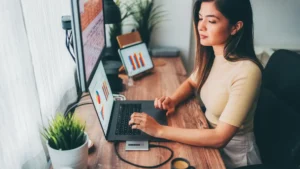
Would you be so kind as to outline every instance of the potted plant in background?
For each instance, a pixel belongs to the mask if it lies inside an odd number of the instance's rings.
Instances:
[[[129,3],[125,5],[125,2],[121,3],[121,0],[116,0],[115,3],[119,8],[121,13],[121,21],[120,23],[116,23],[112,24],[109,28],[109,33],[110,37],[111,47],[115,50],[117,50],[119,47],[116,37],[122,34],[123,21],[127,18],[131,16],[133,14],[132,11],[126,9],[127,6],[131,6],[135,3],[133,2],[126,2]]]
[[[88,137],[85,131],[85,124],[82,124],[75,118],[70,114],[66,116],[59,114],[49,123],[49,127],[44,129],[41,134],[46,140],[49,153],[52,163],[54,169],[66,168],[79,169],[87,169],[88,149]]]
[[[126,10],[131,12],[132,15],[134,20],[134,25],[136,29],[140,34],[142,39],[145,44],[149,47],[150,40],[152,31],[156,28],[157,28],[158,24],[163,21],[163,17],[165,16],[165,12],[164,11],[160,11],[160,6],[158,6],[154,7],[154,3],[153,0],[141,0],[139,1],[133,0],[135,3],[135,5],[127,5]]]

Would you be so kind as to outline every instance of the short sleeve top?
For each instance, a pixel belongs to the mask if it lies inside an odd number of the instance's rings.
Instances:
[[[202,87],[200,91],[200,97],[202,101],[206,108],[205,115],[210,125],[214,128],[216,127],[219,121],[221,121],[239,128],[239,132],[246,132],[253,131],[253,125],[254,115],[260,90],[262,73],[258,66],[250,60],[245,60],[234,62],[227,61],[223,56],[216,56],[210,73],[206,81]],[[190,79],[196,84],[200,83],[196,79],[197,70],[191,74]]]

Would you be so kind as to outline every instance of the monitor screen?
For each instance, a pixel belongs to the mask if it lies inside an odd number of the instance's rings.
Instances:
[[[75,41],[77,61],[78,72],[82,91],[87,91],[87,87],[91,80],[91,75],[94,70],[105,47],[105,30],[104,19],[103,0],[72,0],[73,28],[74,33],[75,37]]]

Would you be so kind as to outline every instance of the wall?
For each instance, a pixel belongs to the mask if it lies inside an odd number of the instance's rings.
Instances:
[[[152,42],[151,46],[171,46],[178,47],[181,52],[181,56],[185,66],[189,71],[191,68],[191,63],[194,60],[189,58],[194,58],[190,50],[192,25],[192,18],[193,0],[155,0],[155,5],[162,6],[162,10],[166,11],[165,21],[160,24],[158,29],[153,32],[152,38]]]
[[[180,49],[182,59],[186,68],[190,69],[189,63],[193,57],[190,51],[191,36],[192,24],[191,26],[192,20],[192,12],[193,4],[194,0],[154,0],[154,7],[158,6],[161,11],[165,12],[165,16],[161,19],[164,21],[158,25],[157,29],[153,30],[151,40],[150,47],[163,46],[172,47],[176,47]],[[131,18],[127,18],[124,22],[123,33],[127,33],[131,31],[133,27],[131,24],[133,23]],[[134,0],[120,0],[122,3],[136,1]],[[107,33],[107,38],[109,38]]]
[[[40,130],[48,121],[55,114],[64,110],[68,104],[77,98],[76,94],[74,77],[75,65],[68,53],[65,47],[65,33],[61,27],[61,16],[65,14],[70,14],[70,1],[53,0],[51,1],[29,0],[0,0],[0,14],[1,18],[0,31],[0,75],[1,79],[0,88],[0,163],[1,169],[44,169],[47,165],[47,157],[44,151],[42,141],[40,134]]]
[[[7,169],[20,168],[24,165],[27,165],[27,168],[41,168],[46,162],[46,158],[42,148],[38,131],[38,127],[42,125],[39,100],[35,82],[34,71],[32,65],[32,60],[25,28],[20,0],[9,0],[7,1],[0,1],[0,12],[2,23],[0,26],[0,75],[1,79],[0,88],[0,139],[0,162],[1,168]],[[27,163],[31,159],[37,160],[34,165]]]
[[[46,123],[49,119],[49,115],[53,115],[55,112],[62,111],[64,108],[59,108],[61,103],[67,105],[66,100],[71,101],[69,100],[75,101],[76,99],[74,81],[75,83],[74,74],[76,65],[71,58],[65,46],[65,32],[62,28],[61,21],[61,16],[71,14],[71,9],[70,0],[61,1],[61,0],[44,1],[34,0],[22,1],[22,9],[30,48],[32,56],[32,63],[34,67],[37,87],[40,97],[41,111],[43,115],[43,119]],[[72,91],[69,94],[66,90]]]
[[[277,48],[296,49],[300,49],[300,18],[299,20],[300,12],[300,0],[262,0],[264,1],[258,0],[251,0],[253,8],[254,18],[254,22],[255,44],[261,46]]]
[[[276,49],[288,49],[296,51],[300,51],[300,18],[299,20],[300,12],[300,0],[284,0],[286,1],[278,0],[250,0],[252,4],[253,11],[254,27],[254,40],[257,51],[259,53],[263,51],[269,56],[272,53],[271,48]],[[190,51],[190,57],[193,57],[195,52],[194,51],[195,40],[193,36],[191,36]],[[193,58],[188,58],[187,68],[189,71],[193,64]],[[263,65],[267,64],[268,58],[262,58]],[[170,29],[170,34],[174,34],[177,33]],[[162,33],[161,39],[166,39]],[[193,34],[192,30],[190,34]],[[172,40],[167,40],[170,42]]]

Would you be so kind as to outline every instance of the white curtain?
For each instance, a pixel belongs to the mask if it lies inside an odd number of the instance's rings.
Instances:
[[[56,114],[65,110],[67,105],[76,100],[77,96],[76,91],[74,74],[76,66],[65,48],[65,33],[61,26],[61,15],[70,15],[70,0],[62,0],[0,0],[0,87],[0,168],[7,169],[41,169],[47,167],[47,159],[40,136],[39,131],[42,125],[47,125],[48,119]]]

